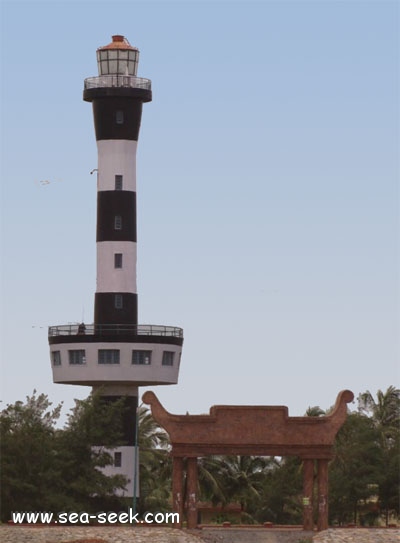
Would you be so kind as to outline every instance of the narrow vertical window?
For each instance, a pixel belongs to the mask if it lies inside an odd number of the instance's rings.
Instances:
[[[173,366],[174,359],[174,355],[175,353],[171,351],[165,351],[163,352],[162,365],[165,366]]]
[[[114,256],[114,268],[122,268],[122,253],[115,253]]]
[[[116,309],[122,309],[123,307],[123,299],[121,294],[116,294],[114,300],[114,304]]]
[[[114,229],[117,230],[122,230],[122,217],[120,215],[116,215],[114,218]]]
[[[116,124],[121,125],[124,123],[124,115],[122,110],[117,110],[115,116]]]
[[[60,366],[61,364],[61,356],[60,351],[53,351],[52,354],[52,358],[53,366]]]
[[[122,190],[123,186],[123,176],[121,175],[115,175],[115,190]]]
[[[122,463],[122,453],[120,452],[114,452],[114,467],[121,467]]]

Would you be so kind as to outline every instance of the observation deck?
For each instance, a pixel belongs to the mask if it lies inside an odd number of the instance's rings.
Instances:
[[[158,325],[96,324],[87,325],[82,323],[49,327],[48,334],[53,375],[53,382],[58,383],[91,386],[99,386],[107,384],[137,386],[177,384],[183,341],[183,330],[177,327]]]

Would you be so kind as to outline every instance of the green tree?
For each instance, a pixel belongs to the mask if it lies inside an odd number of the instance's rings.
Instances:
[[[247,522],[255,522],[254,515],[259,507],[262,499],[262,484],[264,476],[264,472],[268,463],[267,459],[263,457],[245,456],[229,456],[225,458],[222,471],[222,475],[224,480],[225,495],[230,496],[230,501],[240,503],[242,511],[242,518],[244,515]]]
[[[170,448],[168,434],[156,423],[149,410],[145,406],[138,407],[138,428],[140,496],[138,509],[141,514],[147,511],[170,511],[171,507],[172,481],[172,462],[170,456]]]
[[[395,445],[400,431],[400,389],[396,389],[394,386],[390,386],[385,393],[378,389],[376,401],[372,394],[368,391],[359,395],[358,399],[359,411],[371,417],[372,420],[380,435],[382,445],[386,450]]]
[[[102,403],[97,395],[92,395],[86,400],[78,401],[69,416],[65,429],[56,429],[60,414],[61,404],[54,408],[46,395],[34,392],[33,396],[27,398],[25,403],[19,401],[3,410],[0,415],[0,433],[2,450],[0,467],[2,476],[1,495],[1,518],[5,521],[9,520],[11,511],[45,511],[56,512],[72,510],[98,510],[99,499],[115,501],[114,493],[115,489],[124,487],[126,483],[124,476],[106,477],[98,468],[106,465],[111,462],[111,457],[105,448],[92,449],[91,443],[99,442],[111,448],[120,441],[120,422],[123,405],[117,403],[107,406]]]
[[[326,412],[318,406],[312,406],[314,407],[309,406],[305,414],[306,416],[313,417],[318,417],[326,415]]]
[[[118,499],[115,495],[115,490],[125,488],[127,481],[125,477],[120,475],[107,476],[99,469],[113,463],[110,451],[118,445],[124,445],[122,438],[123,413],[126,408],[124,397],[112,403],[105,403],[99,393],[93,393],[85,400],[75,400],[75,406],[68,415],[67,423],[64,429],[58,433],[57,437],[61,466],[60,479],[67,497],[64,502],[63,511],[74,510],[96,511],[106,509],[117,509],[122,508],[123,501]]]
[[[263,484],[262,506],[256,518],[260,522],[271,521],[278,524],[296,524],[301,523],[302,515],[302,464],[300,459],[296,457],[285,457],[283,458],[275,458],[270,469],[265,472],[265,476]]]
[[[224,457],[215,455],[202,457],[198,461],[198,473],[200,497],[200,501],[210,502],[215,506],[219,504],[224,506],[230,501],[226,489],[226,481],[223,475],[224,471]]]
[[[381,446],[383,467],[376,481],[379,486],[378,495],[381,509],[385,516],[386,525],[388,525],[391,510],[394,514],[399,515],[400,461],[400,390],[391,385],[385,392],[378,390],[375,400],[372,394],[368,391],[362,394],[358,398],[359,410],[370,418],[378,433]]]
[[[371,419],[357,412],[352,412],[348,416],[346,421],[338,433],[335,443],[335,457],[330,465],[329,476],[330,483],[329,504],[330,521],[342,524],[346,522],[357,522],[360,508],[373,498],[376,493],[376,484],[384,468],[382,458],[382,449],[379,442],[379,435]]]
[[[0,417],[0,431],[2,452],[1,457],[1,468],[2,480],[1,491],[2,519],[7,521],[12,510],[53,510],[59,503],[58,489],[53,489],[53,477],[58,475],[59,471],[55,436],[56,432],[55,427],[60,415],[61,405],[51,410],[51,404],[46,395],[38,394],[34,391],[33,395],[27,398],[25,404],[19,401],[2,411]]]
[[[263,483],[266,470],[271,469],[271,463],[273,459],[264,457],[244,456],[213,456],[201,458],[199,462],[199,478],[200,496],[203,501],[210,501],[215,505],[219,504],[224,505],[231,503],[240,503],[242,512],[242,521],[248,523],[256,523],[256,515],[262,506],[263,496]]]

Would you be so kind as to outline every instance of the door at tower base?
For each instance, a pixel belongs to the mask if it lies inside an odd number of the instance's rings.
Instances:
[[[92,449],[97,452],[102,451],[108,452],[113,460],[113,463],[102,468],[98,468],[104,475],[109,476],[122,475],[126,477],[127,481],[125,488],[117,489],[114,494],[115,496],[127,498],[131,498],[135,495],[133,491],[135,477],[136,479],[136,497],[139,497],[139,449],[137,449],[133,446],[121,446],[111,449],[99,446],[93,446]],[[135,464],[136,466],[136,477],[135,474]]]

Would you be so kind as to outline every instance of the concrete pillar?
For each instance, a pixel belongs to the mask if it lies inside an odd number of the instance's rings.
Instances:
[[[188,529],[196,528],[197,524],[197,492],[198,474],[197,457],[191,457],[187,459],[187,525]]]
[[[183,457],[173,457],[173,466],[172,483],[173,505],[173,513],[179,513],[179,522],[174,523],[175,528],[182,528],[183,512]]]
[[[314,460],[310,459],[304,459],[303,462],[303,530],[313,530],[313,497],[314,475]]]
[[[319,459],[318,462],[318,519],[317,523],[318,531],[326,530],[328,527],[328,459]]]

